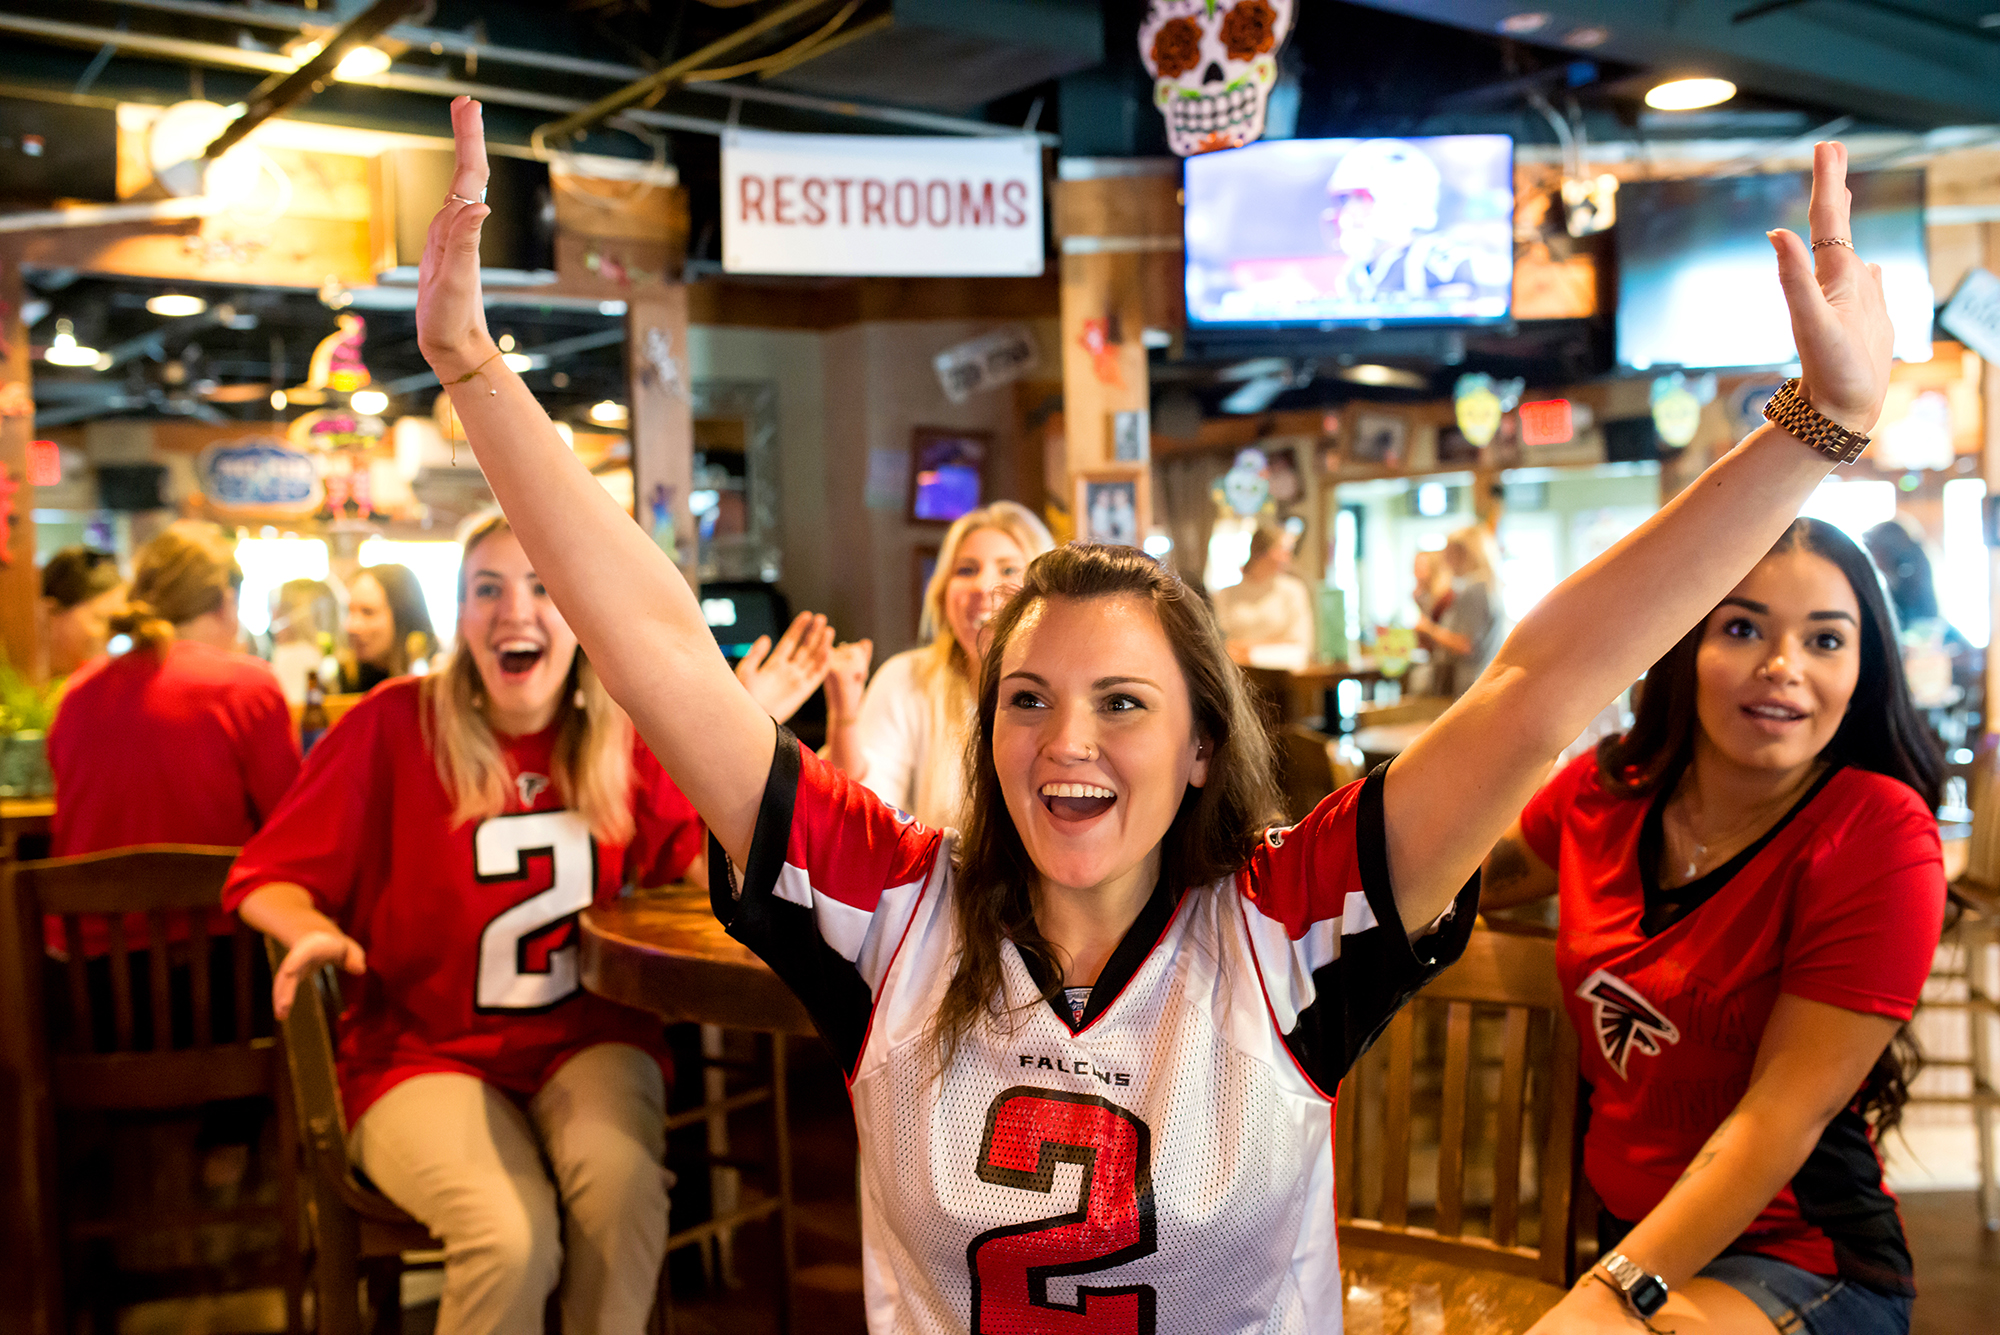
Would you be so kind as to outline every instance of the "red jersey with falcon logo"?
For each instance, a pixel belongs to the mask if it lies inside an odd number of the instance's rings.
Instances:
[[[300,777],[267,825],[244,846],[224,894],[232,912],[258,885],[295,882],[367,952],[367,973],[342,979],[349,1002],[340,1026],[339,1071],[349,1125],[399,1081],[425,1072],[462,1072],[516,1094],[532,1094],[567,1057],[597,1042],[627,1042],[664,1059],[659,1021],[584,992],[578,979],[576,917],[583,908],[615,899],[628,884],[659,885],[678,878],[699,851],[703,830],[693,809],[641,743],[633,755],[635,835],[628,847],[598,844],[580,814],[564,809],[549,777],[556,730],[501,741],[514,789],[502,814],[458,825],[420,725],[420,678],[387,682],[354,707],[312,752]]]
[[[1748,1089],[1760,1039],[1779,995],[1788,994],[1870,1015],[1908,1021],[1919,998],[1940,934],[1945,886],[1936,822],[1920,797],[1901,781],[1855,768],[1831,769],[1762,840],[1689,886],[1660,889],[1661,805],[1678,780],[1671,774],[1652,796],[1622,797],[1601,784],[1594,753],[1565,766],[1530,802],[1519,822],[1530,848],[1560,874],[1558,968],[1592,1092],[1584,1168],[1608,1213],[1628,1225],[1653,1210]],[[1852,1107],[1833,1119],[1804,1166],[1727,1251],[1761,1254],[1892,1294],[1913,1294],[1909,1256],[1893,1198],[1886,1191],[1870,1131]]]
[[[1409,942],[1389,884],[1379,772],[1332,795],[1295,828],[1270,831],[1241,874],[1209,886],[1161,884],[1076,1008],[1010,944],[1003,947],[1004,1017],[973,1027],[942,1074],[927,1035],[958,951],[952,860],[956,836],[903,818],[781,730],[746,869],[738,879],[719,850],[711,850],[712,897],[718,916],[795,990],[847,1070],[859,1138],[864,1290],[870,1331],[1270,1335],[1339,1332],[1342,1318],[1334,1200],[1332,1095],[1342,1074],[1423,983],[1462,952],[1476,914],[1476,876],[1429,934]]]

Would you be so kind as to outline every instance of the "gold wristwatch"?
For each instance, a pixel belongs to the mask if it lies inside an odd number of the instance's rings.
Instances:
[[[1870,437],[1844,428],[1815,410],[1801,392],[1802,380],[1796,377],[1786,381],[1771,398],[1763,410],[1766,418],[1809,446],[1839,464],[1854,463],[1870,444]]]

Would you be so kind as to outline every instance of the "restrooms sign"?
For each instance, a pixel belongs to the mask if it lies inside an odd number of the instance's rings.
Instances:
[[[732,273],[881,276],[1034,276],[1044,272],[1042,154],[1033,136],[932,138],[895,136],[800,135],[734,130],[722,138],[723,268]]]

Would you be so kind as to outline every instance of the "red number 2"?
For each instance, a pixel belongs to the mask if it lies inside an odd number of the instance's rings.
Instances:
[[[1156,1247],[1148,1126],[1131,1112],[1100,1097],[1021,1086],[1003,1091],[989,1107],[977,1174],[985,1182],[1049,1194],[1058,1162],[1081,1164],[1083,1173],[1076,1210],[1044,1219],[990,1230],[972,1240],[967,1253],[972,1282],[973,1335],[1151,1335],[1155,1328],[1155,1290],[1143,1284],[1106,1288],[1078,1287],[1074,1306],[1050,1300],[1049,1278],[1098,1272],[1153,1253]]]

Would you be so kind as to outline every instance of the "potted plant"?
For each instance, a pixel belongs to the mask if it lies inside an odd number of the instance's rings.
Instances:
[[[0,735],[0,796],[35,797],[52,795],[54,786],[46,755],[46,731],[52,719],[60,693],[60,682],[41,686],[23,675],[9,662],[0,657]]]

